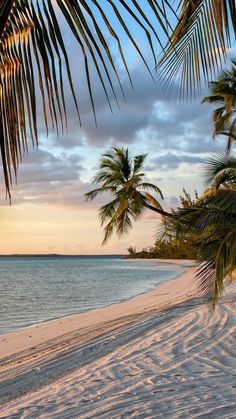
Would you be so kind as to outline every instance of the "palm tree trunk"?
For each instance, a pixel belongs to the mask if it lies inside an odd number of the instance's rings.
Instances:
[[[160,209],[153,206],[149,204],[145,203],[143,205],[147,208],[164,216],[171,216],[172,214]]]

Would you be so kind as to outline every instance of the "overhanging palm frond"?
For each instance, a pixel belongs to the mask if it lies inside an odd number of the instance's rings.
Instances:
[[[174,213],[172,217],[168,219],[168,230],[176,232],[179,237],[191,233],[195,234],[196,238],[195,247],[197,248],[199,265],[197,279],[199,292],[207,301],[211,301],[214,305],[223,291],[225,279],[229,279],[232,273],[236,268],[236,191],[225,189],[219,191],[213,195],[207,196],[191,207],[180,209]]]
[[[216,190],[222,185],[227,185],[228,182],[232,188],[233,183],[236,187],[236,158],[230,155],[220,154],[214,154],[206,163],[206,186],[213,185]]]
[[[170,86],[176,81],[180,82],[181,92],[183,96],[191,96],[200,89],[202,82],[202,78],[206,84],[213,78],[222,66],[222,62],[226,59],[227,49],[232,46],[236,36],[236,11],[235,0],[179,0],[179,19],[167,45],[164,53],[159,63],[160,74],[166,86]]]
[[[124,35],[140,56],[152,77],[152,74],[144,55],[130,29],[133,22],[143,31],[153,55],[154,63],[156,62],[153,40],[161,44],[157,31],[162,32],[166,38],[170,27],[168,13],[175,14],[167,0],[163,0],[161,6],[155,0],[144,0],[142,9],[138,3],[133,1],[131,6],[129,1],[123,0],[117,3],[112,0],[105,0],[101,2],[97,0],[43,0],[39,2],[35,0],[2,0],[0,6],[0,131],[1,151],[6,188],[9,195],[12,178],[12,167],[15,175],[23,154],[27,151],[29,138],[34,144],[38,144],[38,106],[41,102],[47,132],[51,123],[58,133],[61,125],[62,132],[67,125],[66,105],[64,91],[64,79],[67,78],[81,124],[76,92],[74,88],[67,51],[61,28],[65,21],[72,36],[76,39],[78,47],[77,55],[79,60],[83,63],[91,106],[96,120],[91,71],[95,70],[110,107],[112,96],[117,101],[117,84],[124,95],[116,59],[118,54],[112,54],[115,46],[132,85],[132,83],[122,44],[121,39]],[[156,29],[151,23],[153,17],[156,21]],[[41,101],[37,100],[39,90],[41,95]],[[112,39],[113,43],[108,42],[108,38]]]

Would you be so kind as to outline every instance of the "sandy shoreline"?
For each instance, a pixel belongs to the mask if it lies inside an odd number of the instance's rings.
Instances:
[[[201,304],[195,293],[194,268],[186,268],[185,273],[179,277],[161,284],[152,291],[125,302],[56,320],[6,335],[0,336],[7,341],[1,342],[0,381],[1,418],[19,417],[30,418],[131,418],[135,417],[160,418],[236,418],[236,285],[229,287],[213,315],[208,306]]]
[[[181,282],[178,280],[179,289],[177,293],[175,292],[176,286],[176,281],[179,277],[177,269],[177,265],[190,265],[194,262],[187,260],[178,260],[152,259],[152,262],[171,263],[176,265],[176,278],[157,285],[154,289],[123,302],[100,308],[47,321],[28,327],[17,330],[6,334],[0,335],[0,343],[1,347],[0,356],[0,360],[22,351],[27,350],[38,345],[40,345],[52,339],[59,338],[65,334],[71,333],[82,329],[86,334],[86,328],[95,327],[121,318],[139,314],[147,311],[165,307],[174,295],[175,300],[185,298],[185,288],[186,280],[181,278]],[[194,285],[187,291],[191,293],[193,292]],[[172,295],[169,290],[170,286],[174,291]],[[190,267],[182,269],[188,271]]]

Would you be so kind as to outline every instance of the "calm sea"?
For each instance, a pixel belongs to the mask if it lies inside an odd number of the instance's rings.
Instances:
[[[17,329],[50,319],[84,311],[129,299],[150,289],[157,284],[179,275],[181,271],[177,271],[174,265],[138,260],[132,261],[127,259],[117,258],[75,257],[77,258],[63,257],[0,257],[0,335]]]

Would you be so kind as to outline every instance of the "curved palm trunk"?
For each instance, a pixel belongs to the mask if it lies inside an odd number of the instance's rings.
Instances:
[[[143,205],[147,208],[164,216],[172,216],[172,214],[160,209],[153,206],[149,204],[145,203]]]

